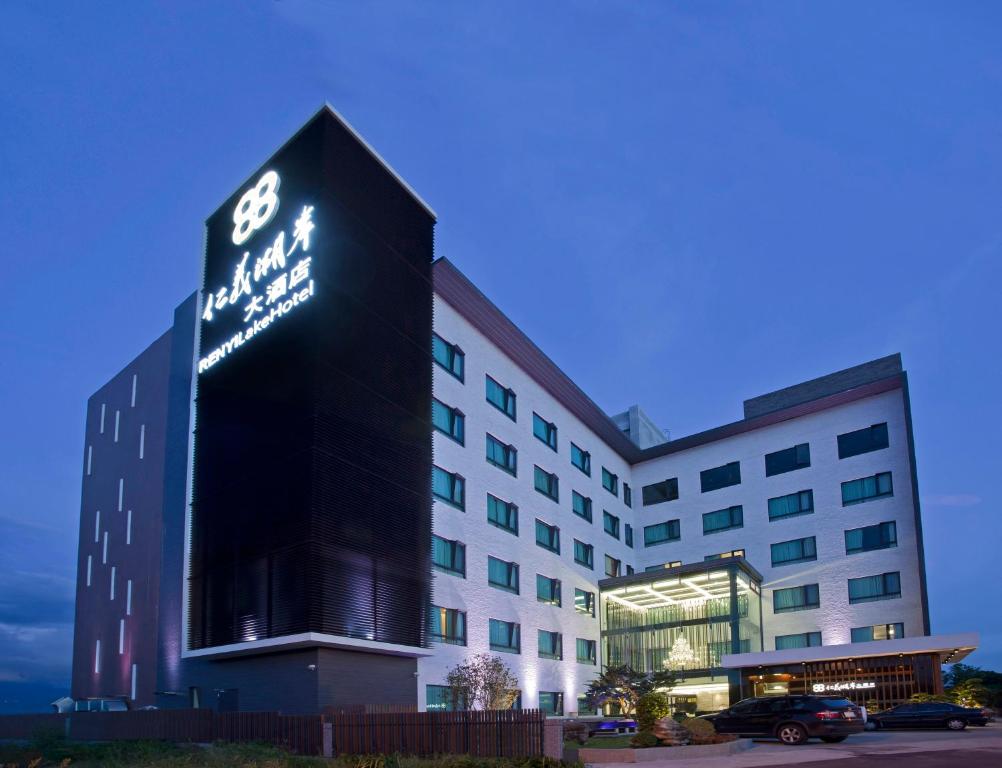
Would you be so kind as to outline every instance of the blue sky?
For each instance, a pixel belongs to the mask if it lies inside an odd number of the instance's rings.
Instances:
[[[0,230],[5,289],[0,308],[2,434],[0,458],[0,700],[34,702],[67,685],[85,398],[169,325],[172,307],[197,286],[204,218],[326,99],[338,108],[439,213],[436,252],[453,260],[610,413],[637,401],[676,437],[739,418],[741,399],[899,350],[911,379],[934,632],[980,630],[983,646],[969,661],[1002,670],[1002,614],[993,610],[1002,525],[997,434],[1000,423],[997,297],[1002,271],[1002,6],[996,3],[852,2],[674,3],[278,2],[6,3],[0,33]]]

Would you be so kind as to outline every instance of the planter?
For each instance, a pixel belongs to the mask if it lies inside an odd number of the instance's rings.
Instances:
[[[626,748],[621,749],[581,748],[578,752],[578,759],[585,764],[624,763],[638,763],[677,759],[687,759],[703,757],[716,757],[730,755],[749,749],[753,744],[748,738],[720,744],[665,747],[655,747],[642,749]]]

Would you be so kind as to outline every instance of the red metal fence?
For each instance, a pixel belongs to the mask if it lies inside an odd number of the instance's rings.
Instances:
[[[333,745],[335,754],[388,754],[397,753],[424,756],[440,754],[467,754],[479,757],[523,757],[543,754],[543,732],[545,716],[537,710],[511,711],[408,712],[359,714],[335,713],[331,716],[333,728]]]
[[[537,710],[503,711],[420,712],[410,711],[360,712],[331,709],[326,715],[283,715],[272,712],[219,713],[202,709],[111,712],[85,712],[0,716],[0,739],[32,739],[43,731],[56,731],[74,741],[159,740],[181,743],[242,742],[267,742],[301,755],[322,755],[325,724],[331,724],[334,754],[406,754],[422,756],[441,754],[468,754],[480,757],[518,757],[542,755],[545,716]]]

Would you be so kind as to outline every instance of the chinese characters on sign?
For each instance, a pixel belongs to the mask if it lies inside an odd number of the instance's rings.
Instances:
[[[845,682],[829,684],[821,683],[816,683],[812,685],[812,690],[816,693],[833,692],[847,690],[852,690],[871,689],[875,688],[875,682],[870,681],[860,682],[853,682]]]
[[[285,229],[279,232],[272,243],[252,261],[250,251],[245,251],[235,267],[231,284],[204,294],[202,320],[209,324],[224,312],[240,312],[245,327],[199,360],[198,372],[203,373],[278,319],[314,296],[314,282],[310,274],[312,257],[308,255],[315,226],[312,218],[313,206],[303,206],[293,224],[291,240],[288,244]],[[241,198],[234,211],[233,244],[241,245],[272,220],[279,206],[278,191],[281,179],[275,171],[268,171]]]

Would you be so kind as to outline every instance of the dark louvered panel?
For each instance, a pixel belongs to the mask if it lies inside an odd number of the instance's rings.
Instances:
[[[314,206],[310,277],[314,282],[312,299],[201,373],[198,381],[190,566],[190,618],[192,647],[203,648],[309,631],[414,646],[424,644],[424,613],[430,592],[431,440],[428,419],[431,398],[432,218],[330,113],[324,112],[252,178],[271,168],[281,176],[281,214],[287,219],[306,202]],[[245,185],[208,221],[206,288],[230,280],[234,257],[232,213]],[[202,322],[202,353],[223,343],[240,323],[239,307],[225,322]],[[276,235],[263,229],[247,247],[255,254]]]

